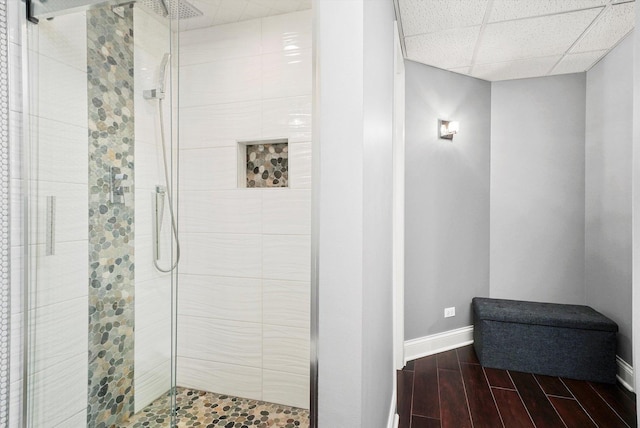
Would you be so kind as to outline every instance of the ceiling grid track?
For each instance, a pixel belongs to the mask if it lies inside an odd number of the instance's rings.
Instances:
[[[585,37],[603,16],[614,6],[611,2],[604,7],[591,23],[584,31],[565,52],[562,56],[550,69],[546,74],[550,76],[557,67],[571,52]],[[600,60],[598,59],[596,62]]]
[[[469,69],[469,74],[472,75],[476,62],[476,60],[486,26],[488,23],[491,12],[493,8],[493,4],[494,0],[488,0],[485,11],[482,24],[476,42]]]

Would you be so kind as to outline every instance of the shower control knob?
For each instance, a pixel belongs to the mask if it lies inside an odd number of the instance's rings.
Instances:
[[[122,185],[128,178],[127,174],[121,172],[120,168],[112,167],[111,170],[111,192],[110,199],[112,203],[125,204],[125,193],[130,193],[130,187]]]

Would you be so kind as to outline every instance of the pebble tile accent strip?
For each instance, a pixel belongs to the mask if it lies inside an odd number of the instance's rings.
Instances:
[[[247,187],[251,188],[258,187],[288,187],[288,143],[266,143],[264,144],[254,144],[246,146],[247,182]]]
[[[7,7],[6,0],[0,0],[0,427],[5,427],[9,425],[10,349],[10,272],[9,265],[10,237],[9,191],[10,187],[9,174],[9,139],[8,135],[9,123],[8,86]]]
[[[214,428],[221,427],[244,428],[309,428],[309,415],[308,410],[254,400],[178,387],[176,393],[176,407],[177,421],[176,428],[191,427]],[[171,427],[169,395],[159,398],[132,418],[127,428],[160,427]]]
[[[89,340],[88,407],[87,426],[94,428],[122,427],[134,411],[134,223],[133,194],[134,173],[133,36],[133,10],[131,6],[123,8],[123,17],[117,15],[108,7],[89,10],[87,16],[89,169]],[[111,203],[111,169],[127,175],[130,192],[125,195],[125,203]]]

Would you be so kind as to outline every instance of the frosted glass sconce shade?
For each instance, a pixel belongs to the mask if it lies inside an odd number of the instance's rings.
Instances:
[[[440,138],[452,140],[454,135],[458,133],[459,127],[459,121],[451,121],[439,119],[439,130],[440,128],[439,134]]]

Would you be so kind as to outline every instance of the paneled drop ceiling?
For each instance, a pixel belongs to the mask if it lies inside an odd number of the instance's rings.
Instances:
[[[635,2],[631,0],[398,0],[406,59],[491,81],[525,78],[587,71],[633,30],[635,15]]]
[[[182,31],[205,27],[225,24],[293,12],[310,9],[312,5],[312,0],[185,0],[203,12],[203,16],[189,19],[185,19],[180,22],[180,30]]]

